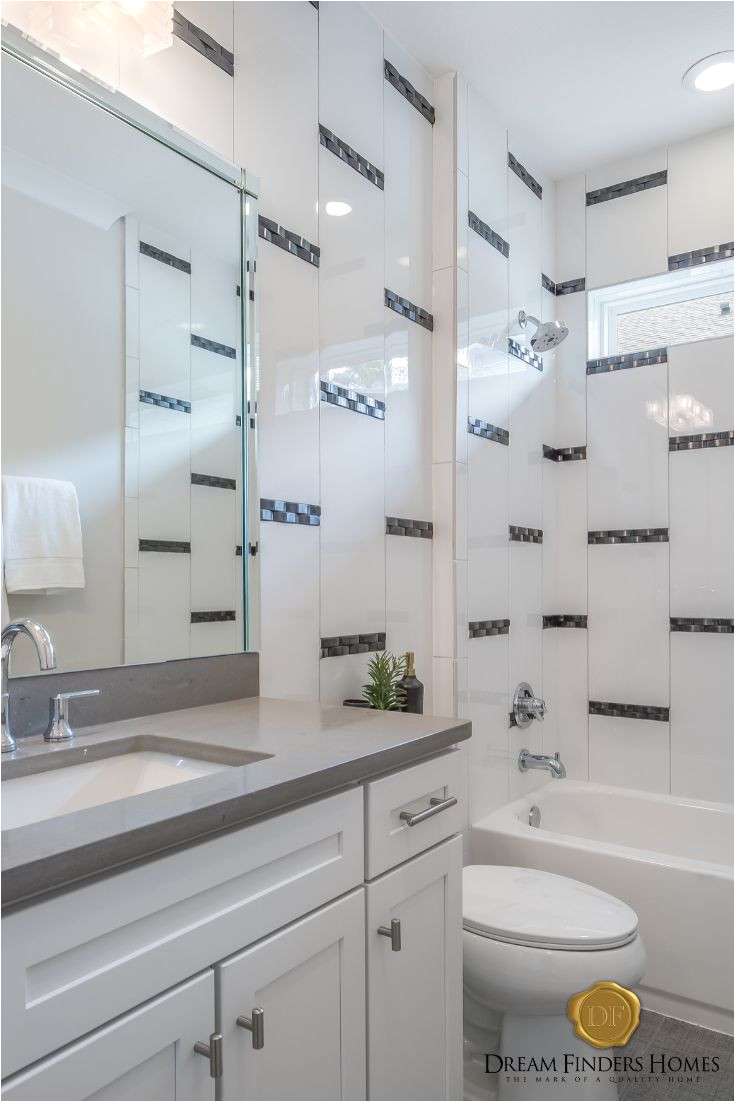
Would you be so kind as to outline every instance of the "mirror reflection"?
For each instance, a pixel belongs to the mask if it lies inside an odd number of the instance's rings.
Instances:
[[[241,192],[235,185],[22,63],[6,57],[2,73],[2,316],[3,622],[25,616],[42,622],[54,639],[59,669],[78,669],[234,652],[244,648],[243,495],[243,434]],[[38,662],[28,639],[19,639],[14,649],[12,674],[37,672]]]

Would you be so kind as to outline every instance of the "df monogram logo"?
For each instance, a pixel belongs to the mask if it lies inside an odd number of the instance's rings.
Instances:
[[[625,1046],[638,1026],[640,1015],[640,1001],[634,993],[613,982],[605,981],[597,983],[590,988],[572,996],[568,1003],[567,1016],[574,1023],[576,1035],[593,1047],[600,1048]]]

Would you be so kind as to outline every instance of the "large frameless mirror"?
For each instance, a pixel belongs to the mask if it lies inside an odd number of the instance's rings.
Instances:
[[[2,70],[2,361],[3,621],[29,616],[43,623],[53,637],[60,669],[79,669],[237,652],[247,648],[247,383],[246,283],[243,256],[248,204],[238,170],[230,178],[129,121],[104,104],[20,58],[4,54]],[[27,640],[20,639],[13,653],[13,674],[36,672],[38,664]]]

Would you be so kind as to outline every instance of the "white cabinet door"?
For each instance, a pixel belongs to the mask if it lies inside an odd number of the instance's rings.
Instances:
[[[221,1098],[237,1100],[317,1100],[365,1098],[365,1010],[364,889],[359,889],[216,966],[217,984],[217,1028],[224,1036],[224,1073]],[[252,1021],[254,1009],[262,1010],[262,1047],[256,1048],[257,1036],[236,1023],[239,1016]]]
[[[461,886],[462,842],[458,835],[367,884],[368,1058],[368,1098],[379,1100],[404,1100],[460,1099],[462,1095],[462,931]],[[378,933],[380,927],[389,930],[394,919],[400,923],[400,949],[394,948],[391,938]]]
[[[207,1044],[214,1027],[214,974],[209,970],[68,1046],[29,1069],[3,1081],[2,1098],[9,1100],[146,1100],[214,1100],[215,1092],[208,1060],[193,1051],[198,1040]]]

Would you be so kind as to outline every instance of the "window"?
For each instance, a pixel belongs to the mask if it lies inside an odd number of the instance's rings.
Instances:
[[[646,279],[591,291],[588,295],[589,356],[593,358],[610,356],[733,334],[733,260],[725,260],[670,272]]]

